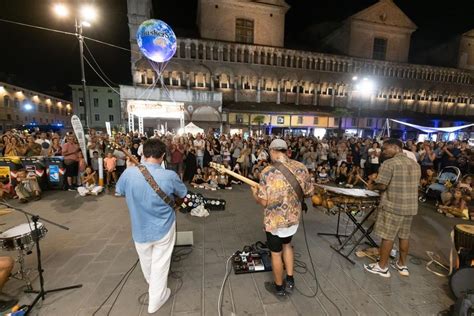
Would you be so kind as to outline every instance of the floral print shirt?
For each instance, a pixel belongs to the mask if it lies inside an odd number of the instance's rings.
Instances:
[[[272,232],[279,228],[286,228],[298,224],[301,216],[301,203],[298,199],[297,194],[281,172],[273,166],[269,165],[262,171],[257,194],[259,198],[267,200],[267,204],[264,210],[264,219],[265,231]],[[313,184],[309,173],[306,167],[301,163],[283,156],[279,161],[285,165],[296,177],[302,188],[305,196],[310,196],[313,192]]]

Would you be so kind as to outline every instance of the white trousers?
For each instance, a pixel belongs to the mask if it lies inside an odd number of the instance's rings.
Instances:
[[[77,188],[78,192],[81,196],[84,196],[88,194],[97,195],[101,192],[102,192],[103,188],[102,186],[91,186],[85,187],[87,186],[82,186]]]
[[[140,261],[141,268],[144,276],[149,286],[148,292],[149,296],[148,313],[154,313],[165,304],[170,296],[171,292],[167,285],[169,271],[171,258],[175,242],[175,224],[173,224],[168,233],[163,238],[158,241],[147,243],[135,243],[135,245]]]

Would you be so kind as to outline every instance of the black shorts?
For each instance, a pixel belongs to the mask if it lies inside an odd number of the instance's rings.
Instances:
[[[66,169],[65,173],[65,177],[74,177],[78,176],[78,162],[74,162],[70,164],[65,164],[65,169]]]
[[[281,252],[283,247],[283,244],[288,244],[292,241],[292,236],[290,236],[283,238],[280,237],[272,234],[268,232],[266,232],[267,241],[267,245],[271,252]]]

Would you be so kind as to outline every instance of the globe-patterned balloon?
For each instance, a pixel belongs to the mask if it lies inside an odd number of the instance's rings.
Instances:
[[[136,38],[139,47],[142,53],[149,59],[153,61],[162,63],[171,59],[175,53],[177,48],[176,37],[170,26],[161,20],[151,19],[142,23],[138,29]]]

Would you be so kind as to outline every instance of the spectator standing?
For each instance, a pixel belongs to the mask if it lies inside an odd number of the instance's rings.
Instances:
[[[66,143],[62,147],[62,153],[64,158],[64,162],[66,170],[65,175],[67,181],[65,189],[72,191],[76,190],[74,185],[78,172],[78,158],[79,160],[78,154],[80,150],[79,146],[75,142],[75,137],[72,135],[68,135],[66,139]]]
[[[201,168],[203,168],[204,164],[204,156],[205,146],[205,142],[202,138],[201,134],[199,132],[196,137],[196,140],[194,140],[193,145],[195,150],[196,160],[197,165]]]
[[[41,146],[41,153],[40,155],[45,157],[49,155],[51,144],[50,140],[48,138],[47,140],[47,135],[45,132],[41,132],[39,137],[37,138],[35,142]]]

